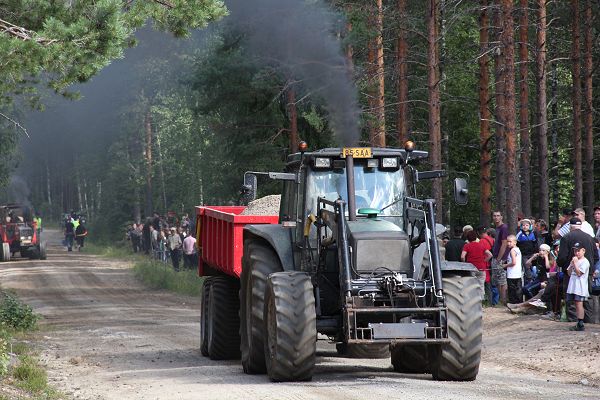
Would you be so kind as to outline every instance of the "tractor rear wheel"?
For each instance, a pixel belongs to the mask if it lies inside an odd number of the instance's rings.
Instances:
[[[280,260],[274,251],[264,242],[255,240],[247,240],[244,244],[244,254],[241,278],[240,301],[240,322],[241,354],[242,364],[244,372],[248,374],[258,374],[266,372],[264,345],[265,330],[264,321],[264,298],[267,279],[270,273],[282,271]]]
[[[362,359],[381,359],[390,357],[390,349],[389,344],[357,344],[337,343],[336,346],[337,353],[341,356],[349,358]]]
[[[206,337],[208,354],[211,360],[239,359],[240,355],[239,318],[239,283],[232,278],[223,276],[213,277],[208,295],[208,312],[206,322]]]
[[[478,373],[481,355],[482,337],[482,309],[480,287],[477,277],[471,276],[450,275],[443,277],[443,288],[446,305],[448,309],[447,322],[449,343],[438,346],[432,352],[432,374],[435,380],[463,381],[474,381]]]
[[[10,246],[8,243],[2,243],[1,252],[1,259],[3,262],[10,261],[11,257],[11,253]]]
[[[426,345],[394,345],[390,347],[391,353],[391,360],[394,370],[401,373],[429,373],[431,370],[429,359],[429,347]]]
[[[312,281],[307,273],[295,272],[282,272],[271,274],[267,282],[267,288],[265,296],[265,307],[266,331],[265,352],[267,372],[271,380],[276,382],[289,381],[304,381],[312,379],[316,358],[316,338],[317,340],[315,302]]]
[[[207,321],[208,317],[208,306],[209,294],[213,277],[206,277],[203,282],[203,289],[201,299],[200,331],[200,349],[202,356],[209,357],[208,348]]]

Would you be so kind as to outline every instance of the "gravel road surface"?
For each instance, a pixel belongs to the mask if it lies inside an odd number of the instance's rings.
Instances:
[[[77,252],[68,253],[60,245],[59,231],[46,230],[44,234],[49,243],[49,257],[45,261],[18,259],[0,265],[0,281],[3,288],[12,288],[43,317],[36,340],[52,384],[75,399],[259,399],[263,400],[336,399],[473,399],[600,399],[600,327],[588,325],[586,332],[567,332],[568,324],[544,320],[536,316],[515,316],[502,309],[486,309],[483,359],[477,381],[462,383],[432,381],[431,375],[409,375],[393,373],[389,360],[355,360],[334,357],[336,348],[325,341],[319,342],[316,373],[312,382],[273,384],[263,375],[244,375],[238,361],[218,362],[203,358],[199,352],[199,300],[146,289],[133,278],[130,264]]]

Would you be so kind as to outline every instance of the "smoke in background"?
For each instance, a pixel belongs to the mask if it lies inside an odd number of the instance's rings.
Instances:
[[[337,16],[320,1],[286,0],[227,0],[226,4],[231,12],[226,21],[234,23],[246,36],[250,52],[263,62],[269,64],[277,64],[290,73],[292,78],[299,81],[313,96],[322,98],[329,117],[330,124],[342,145],[357,145],[359,138],[359,110],[356,89],[350,78],[345,58],[342,53],[340,41],[334,37],[333,32]]]
[[[16,203],[31,207],[30,196],[30,190],[28,185],[26,181],[22,178],[16,175],[12,175],[10,182],[6,189],[5,193],[3,193],[3,203]]]

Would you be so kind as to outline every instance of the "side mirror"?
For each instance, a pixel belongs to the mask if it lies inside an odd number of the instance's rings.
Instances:
[[[468,202],[468,187],[466,179],[462,178],[455,178],[454,183],[454,200],[456,204],[461,205],[466,205]]]
[[[257,181],[257,175],[250,173],[244,173],[244,183],[241,190],[242,204],[247,204],[252,201],[256,199]]]

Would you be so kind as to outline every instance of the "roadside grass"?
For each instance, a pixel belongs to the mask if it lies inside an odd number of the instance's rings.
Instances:
[[[192,296],[199,296],[202,290],[202,286],[203,278],[197,276],[197,270],[182,270],[179,272],[175,272],[170,264],[148,259],[144,259],[135,263],[134,267],[134,271],[136,278],[149,287],[153,289],[160,289],[172,291],[180,294]]]
[[[84,248],[83,247],[85,253],[90,253],[109,258],[117,259],[121,259],[129,261],[136,261],[141,260],[145,257],[138,253],[133,253],[130,248],[123,245],[115,244],[110,244],[91,242],[86,242]]]
[[[32,347],[30,338],[37,327],[38,315],[34,313],[31,307],[21,301],[13,292],[0,290],[0,383],[3,393],[0,398],[12,399],[19,398],[42,399],[60,399],[64,398],[63,394],[48,385],[47,373],[44,368],[40,365],[36,351]]]
[[[135,277],[144,285],[152,289],[172,291],[179,294],[191,296],[199,296],[202,290],[202,286],[203,278],[197,276],[196,269],[191,270],[181,269],[180,272],[175,272],[170,263],[164,263],[150,258],[146,255],[142,253],[133,253],[130,247],[123,244],[110,244],[103,242],[92,242],[85,244],[84,250],[86,253],[98,255],[102,257],[127,261],[132,263]]]

